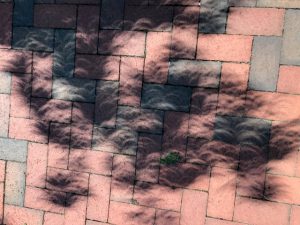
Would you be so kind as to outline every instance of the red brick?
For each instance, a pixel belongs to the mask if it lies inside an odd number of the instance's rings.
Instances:
[[[44,219],[44,224],[42,225],[54,225],[52,224],[59,225],[64,225],[64,215],[58,214],[47,212],[45,212]]]
[[[4,183],[0,183],[0,223],[1,223],[3,222],[3,218],[4,214],[3,216],[4,206]]]
[[[68,207],[66,208],[65,213],[65,221],[64,225],[75,225],[73,224],[80,225],[85,225],[86,212],[87,198],[86,196],[74,195],[71,197],[74,198],[76,201]]]
[[[217,90],[213,89],[195,88],[193,90],[191,105],[191,113],[195,114],[204,115],[211,114],[215,114],[216,112],[218,95]]]
[[[298,157],[296,158],[298,158],[296,166],[296,176],[299,177],[300,177],[300,151],[298,151]]]
[[[76,26],[76,6],[68,5],[46,4],[37,4],[34,8],[34,24],[36,27],[57,28],[75,28]]]
[[[154,223],[155,211],[155,209],[148,208],[131,204],[129,204],[118,202],[111,201],[110,203],[109,214],[109,223],[115,224],[130,225],[152,224]]]
[[[119,92],[120,98],[119,103],[123,105],[138,106],[140,105],[142,82],[144,59],[140,58],[121,57],[120,78],[120,85]]]
[[[30,208],[47,211],[57,213],[63,213],[64,211],[64,205],[65,197],[66,197],[65,193],[59,192],[51,191],[44,189],[36,188],[27,186],[26,189],[24,203],[25,206]]]
[[[284,16],[284,9],[260,8],[247,8],[231,7],[228,15],[227,26],[227,33],[232,34],[255,35],[265,35],[263,36],[270,35],[280,36],[282,35]]]
[[[74,171],[51,168],[48,167],[47,174],[47,182],[46,187],[51,190],[69,192],[81,194],[87,194],[88,188],[88,174],[84,173],[74,172]]]
[[[159,161],[161,153],[161,136],[157,135],[142,134],[139,136],[138,145],[137,159],[136,170],[136,175],[138,180],[142,181],[146,181],[155,183],[158,181],[159,165]]]
[[[95,108],[94,104],[77,102],[75,102],[73,103],[72,114],[72,122],[79,123],[93,123],[94,117],[94,108]]]
[[[205,222],[206,211],[207,201],[207,193],[203,192],[200,192],[192,190],[184,190],[182,199],[181,218],[181,224],[190,225],[203,225]]]
[[[161,83],[163,84],[167,82],[169,59],[171,39],[170,33],[158,32],[149,32],[147,35],[147,49],[145,61],[144,76],[144,81],[147,82]]]
[[[246,99],[246,112],[247,116],[255,117],[272,120],[280,120],[285,121],[290,120],[299,119],[300,115],[300,107],[294,107],[300,104],[300,96],[294,95],[290,95],[278,93],[265,92],[253,91],[248,91]]]
[[[0,182],[4,182],[5,178],[5,170],[6,164],[5,166],[6,162],[2,160],[0,160]]]
[[[209,185],[210,173],[210,169],[208,165],[200,165],[188,163],[178,163],[175,165],[161,165],[160,168],[160,172],[159,183],[162,184],[166,184],[167,186],[178,187],[199,190],[208,191]]]
[[[219,34],[221,35],[213,34],[207,35],[200,35],[198,38],[197,59],[208,60],[232,61],[239,62],[250,62],[252,43],[253,37],[247,36],[231,35],[227,35]]]
[[[86,225],[108,225],[108,223],[97,222],[97,221],[86,220]]]
[[[27,224],[42,224],[43,220],[43,215],[42,211],[25,208],[11,205],[5,205],[4,212],[4,219],[3,223],[6,224],[12,225]]]
[[[11,28],[12,30],[12,15],[13,9],[12,4],[8,3],[1,3],[0,6],[0,13],[1,17],[0,24],[1,29],[0,36],[0,48],[10,48],[11,44],[11,39],[12,33]]]
[[[279,77],[277,87],[277,91],[279,92],[283,92],[293,94],[300,94],[300,88],[298,84],[299,84],[300,80],[300,67],[294,66],[281,66],[280,69],[279,73]]]
[[[272,200],[292,204],[300,204],[300,188],[299,190],[300,182],[300,178],[283,176],[275,175],[267,175],[266,180],[266,195]]]
[[[189,136],[194,137],[204,138],[207,139],[211,139],[213,136],[214,129],[215,117],[214,115],[206,115],[190,114],[189,125]]]
[[[230,220],[232,220],[233,216],[235,199],[236,185],[236,173],[233,171],[221,168],[213,167],[210,182],[209,195],[208,202],[207,215],[211,217],[220,218]]]
[[[108,217],[110,190],[111,178],[92,174],[91,176],[90,174],[89,192],[87,208],[87,218],[92,220],[103,221],[107,221]]]
[[[69,146],[70,138],[70,126],[65,124],[52,123],[50,126],[49,146],[48,153],[48,166],[64,169],[67,169],[68,163]]]
[[[152,207],[169,210],[179,211],[180,209],[181,203],[182,189],[176,188],[172,188],[156,184],[151,184],[142,182],[138,182],[135,187],[134,198],[135,199],[136,199],[139,204],[147,206]]]
[[[133,187],[135,175],[135,157],[120,155],[115,155],[113,161],[112,181],[111,192],[111,200],[127,202],[131,202],[133,194]]]
[[[233,222],[219,219],[209,218],[207,216],[205,225],[244,225],[244,223]]]
[[[176,212],[172,211],[162,210],[157,210],[156,212],[155,221],[155,225],[164,225],[166,224],[179,225],[180,218],[180,214]]]
[[[235,115],[240,115],[243,113],[245,102],[246,93],[248,81],[249,71],[249,65],[247,64],[223,63],[222,68],[221,83],[220,88],[220,92],[218,100],[218,114]]]
[[[8,133],[9,120],[10,106],[10,96],[5,94],[0,94],[0,136],[5,137],[7,137]]]
[[[125,9],[124,24],[124,28],[127,30],[136,30],[159,31],[170,31],[172,27],[172,17],[173,11],[172,7],[167,7],[169,6],[164,7],[148,6],[126,6]]]
[[[32,54],[28,51],[10,50],[4,49],[0,49],[0,71],[16,72],[23,73],[30,73],[31,71],[32,58]]]
[[[289,206],[284,204],[277,203],[265,201],[246,198],[237,197],[235,206],[234,221],[252,224],[255,225],[288,225],[289,210]]]
[[[91,148],[92,146],[92,139],[93,125],[89,123],[88,124],[78,123],[73,123],[71,126],[71,147],[74,148]]]
[[[99,32],[99,42],[98,53],[103,54],[123,55],[134,56],[144,56],[145,49],[145,45],[146,33],[142,32],[132,31],[125,31],[107,30],[103,30]]]
[[[292,206],[290,218],[290,225],[299,225],[300,219],[300,206]]]
[[[175,12],[173,22],[172,38],[171,51],[171,58],[186,58],[191,59],[195,58],[196,54],[196,50],[198,30],[198,19],[200,11],[198,7],[175,7]]]
[[[92,173],[106,175],[111,175],[112,165],[112,154],[110,153],[102,152],[98,151],[86,150],[73,149],[70,151],[69,162],[69,169],[76,171]]]
[[[165,114],[164,125],[163,146],[162,145],[163,151],[166,155],[169,151],[170,152],[176,151],[184,157],[185,156],[186,148],[186,142],[188,133],[188,129],[189,115],[185,113],[179,112],[166,112]]]
[[[75,69],[75,77],[90,79],[114,80],[118,80],[119,78],[119,71],[120,57],[115,56],[111,56],[89,55],[82,55],[78,54],[77,56],[76,54]]]
[[[33,58],[33,65],[32,86],[32,95],[36,97],[42,97],[49,98],[51,97],[52,85],[52,72],[53,58],[52,54],[38,53],[34,53]]]
[[[271,135],[269,143],[269,154],[268,171],[271,173],[291,176],[295,176],[295,167],[296,169],[298,151],[300,144],[299,136],[300,134],[300,123],[295,121],[287,122],[279,122],[273,121],[272,124]]]
[[[44,122],[29,119],[19,118],[15,118],[11,117],[10,119],[9,130],[9,137],[12,138],[31,141],[33,142],[46,143],[48,142],[48,124]]]
[[[11,100],[10,112],[10,116],[15,117],[22,117],[27,118],[29,117],[30,107],[30,103],[31,83],[31,75],[27,74],[25,75],[16,75],[12,76],[12,85],[11,96],[10,100]]]
[[[33,98],[31,98],[31,105],[30,118],[38,120],[52,121],[56,122],[67,123],[71,121],[71,102],[55,99]]]
[[[77,52],[82,53],[86,53],[95,54],[97,53],[98,35],[100,7],[98,6],[86,6],[82,5],[78,7],[77,29],[76,38],[76,48]]]
[[[33,143],[29,143],[28,148],[27,165],[26,184],[30,186],[33,186],[43,188],[45,187],[46,177],[47,163],[48,145],[42,144]]]

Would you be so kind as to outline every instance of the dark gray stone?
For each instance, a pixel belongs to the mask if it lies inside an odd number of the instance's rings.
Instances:
[[[280,54],[282,39],[279,37],[255,37],[254,40],[252,57],[251,62],[251,66],[249,80],[249,89],[255,90],[268,91],[275,91],[277,83],[278,78],[280,58]]]
[[[207,33],[211,34],[216,33],[225,33],[225,29],[227,18],[228,4],[228,0],[202,0],[201,3],[200,13],[199,26],[199,32],[202,33]]]
[[[108,29],[120,29],[122,25],[123,16],[124,8],[124,0],[102,0],[101,15],[100,24],[101,28]]]
[[[218,88],[219,84],[221,69],[221,63],[219,62],[200,61],[184,60],[177,60],[179,61],[174,61],[170,63],[168,83],[178,85],[194,86],[203,87],[207,87]]]
[[[53,47],[54,31],[51,29],[46,29],[27,27],[17,27],[13,29],[13,48],[19,49],[17,48],[36,51],[53,51]]]
[[[14,139],[0,138],[0,159],[2,160],[13,161],[22,162],[26,162],[27,156],[27,141],[15,140]]]
[[[256,4],[256,0],[229,0],[229,6],[247,6],[254,7]]]
[[[14,0],[14,4],[13,21],[13,25],[16,26],[32,26],[33,24],[33,10],[34,0]]]
[[[52,95],[54,99],[58,99],[70,101],[89,102],[94,102],[95,100],[95,94],[96,82],[95,80],[91,80],[75,78],[55,78],[53,82],[53,86]]]
[[[59,29],[61,30],[56,30],[55,35],[55,45],[53,59],[53,76],[60,77],[72,77],[74,72],[75,47],[75,31],[71,30],[65,30]]]
[[[283,43],[281,55],[281,62],[282,64],[295,65],[300,65],[300,10],[287,10],[285,16],[285,21],[283,39]]]
[[[142,108],[148,108],[164,110],[182,111],[189,112],[191,94],[192,92],[191,88],[179,86],[162,85],[156,84],[144,84],[142,92]]]

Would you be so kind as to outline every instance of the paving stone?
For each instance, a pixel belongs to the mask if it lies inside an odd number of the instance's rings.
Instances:
[[[149,0],[149,5],[177,5],[188,6],[192,6],[199,5],[199,4],[198,0]],[[131,0],[133,1],[135,0]]]
[[[23,206],[24,201],[25,189],[25,180],[26,168],[26,164],[23,163],[13,162],[8,161],[7,164],[6,172],[5,193],[5,204],[9,204],[19,206]]]
[[[256,5],[256,1],[258,0],[229,0],[229,6],[250,6],[254,7]]]
[[[75,78],[55,78],[53,84],[52,94],[53,98],[58,99],[70,101],[87,102],[94,102],[95,100],[95,93],[96,83],[94,80],[90,80]]]
[[[31,73],[32,55],[29,51],[24,51],[8,49],[0,49],[0,70],[3,71],[13,72],[26,73]]]
[[[93,54],[97,53],[98,36],[98,32],[100,19],[100,7],[98,6],[79,6],[78,9],[77,27],[76,40],[76,51],[79,53],[88,53]]]
[[[14,3],[13,23],[14,26],[32,26],[33,24],[33,10],[34,0],[22,1],[24,0],[15,0]]]
[[[283,92],[293,94],[300,94],[300,88],[298,84],[299,84],[300,80],[300,67],[294,66],[281,66],[280,69],[279,73],[279,77],[277,87],[277,91],[279,92]]]
[[[85,225],[86,216],[87,198],[86,196],[76,195],[72,195],[70,196],[76,199],[76,201],[70,206],[72,207],[67,207],[65,211],[65,225],[71,225],[77,223],[75,224],[81,225]]]
[[[38,4],[34,6],[34,26],[36,27],[53,28],[73,28],[73,30],[76,26],[76,6],[70,5],[45,4]]]
[[[127,128],[135,130],[141,132],[158,133],[162,133],[163,121],[163,112],[158,110],[141,109],[132,107],[123,106],[119,106],[118,108],[117,117],[117,121],[116,126],[120,128]]]
[[[100,4],[101,2],[101,0],[56,0],[56,3],[61,4],[61,3],[74,4]]]
[[[254,8],[242,8],[234,7],[230,9],[227,24],[226,30],[228,34],[256,35],[271,36],[281,36],[283,29],[284,15],[285,11],[282,9],[276,9]]]
[[[165,6],[161,7],[157,6],[126,6],[125,8],[124,23],[124,28],[127,30],[136,30],[159,31],[171,31],[172,27],[173,8],[169,6]]]
[[[5,180],[5,173],[6,167],[5,169],[6,165],[6,161],[2,160],[0,160],[0,182],[4,182]]]
[[[155,224],[158,225],[162,225],[170,223],[170,224],[175,225],[179,225],[180,218],[180,214],[176,212],[172,211],[164,210],[156,210],[155,220]]]
[[[257,0],[257,6],[260,7],[270,7],[287,8],[300,8],[300,2],[296,0]]]
[[[219,85],[220,76],[221,68],[221,63],[219,62],[200,61],[186,60],[180,60],[176,61],[172,61],[170,64],[169,71],[168,83],[176,85],[192,86],[207,87],[217,88]]]
[[[100,24],[101,28],[108,29],[120,29],[123,23],[123,14],[124,4],[124,0],[102,0],[101,15]]]
[[[7,137],[8,135],[9,115],[10,101],[9,95],[1,94],[0,95],[0,137]]]
[[[191,89],[187,87],[175,86],[166,85],[150,84],[144,84],[142,92],[142,108],[148,108],[165,110],[182,111],[186,112],[189,111],[191,94]]]
[[[17,49],[23,49],[37,51],[53,51],[53,45],[54,31],[50,29],[44,29],[29,27],[15,27],[13,30],[13,47]]]
[[[72,122],[78,123],[82,123],[84,124],[89,123],[89,124],[93,123],[94,119],[94,104],[86,103],[81,103],[75,102],[73,103],[72,114]]]
[[[75,32],[72,30],[66,30],[60,29],[62,30],[56,30],[55,33],[55,45],[53,57],[53,76],[56,77],[72,77],[74,72],[75,49]]]
[[[49,225],[53,224],[60,225],[64,225],[64,215],[52,213],[50,212],[45,212],[44,217],[44,224],[42,225]]]
[[[225,35],[221,34],[217,35],[213,34],[205,35],[199,35],[198,39],[197,52],[197,59],[208,60],[232,61],[239,62],[250,62],[252,43],[253,37],[248,36],[236,35]]]
[[[300,65],[300,50],[297,46],[297,42],[298,44],[300,40],[300,11],[298,10],[287,10],[285,16],[285,20],[284,31],[282,47],[281,54],[281,64],[296,65]],[[299,6],[300,8],[300,3]]]
[[[265,120],[250,118],[235,117],[223,116],[217,116],[215,126],[214,139],[227,143],[232,144],[252,145],[262,147],[267,147],[269,139],[270,136],[271,122]]]
[[[71,140],[70,144],[72,148],[84,149],[93,147],[92,146],[92,135],[93,127],[92,123],[72,123],[71,128]]]
[[[252,57],[251,61],[251,65],[249,79],[249,89],[255,90],[268,91],[275,91],[277,83],[278,78],[280,58],[281,42],[281,38],[273,37],[255,37],[254,40]]]
[[[12,4],[0,4],[0,14],[2,18],[1,17],[0,25],[1,29],[0,36],[0,48],[10,48],[11,44],[12,30],[11,32],[12,26],[12,17],[13,9]]]
[[[98,150],[109,152],[127,154],[134,155],[136,154],[137,144],[137,134],[136,132],[123,129],[111,129],[96,127],[94,127],[93,136],[93,149]]]
[[[19,162],[26,162],[27,154],[27,142],[25,141],[9,139],[4,138],[0,138],[0,149],[1,153],[0,156],[2,160],[14,161]]]
[[[217,33],[225,33],[225,29],[227,16],[228,2],[227,0],[213,1],[215,0],[202,0],[201,3],[200,15],[199,22],[199,32],[202,33],[214,34]]]
[[[97,91],[95,107],[95,123],[102,127],[115,127],[117,110],[118,98],[118,88],[119,84],[118,82],[108,81],[100,81],[97,85]]]
[[[0,72],[0,94],[10,94],[11,90],[11,77],[12,77],[11,73],[7,72]]]
[[[300,221],[300,207],[298,206],[292,206],[290,220],[290,224],[293,225],[297,225],[298,221]]]
[[[12,205],[5,205],[4,212],[4,221],[2,221],[6,224],[31,224],[42,225],[43,223],[43,212],[39,210],[35,210],[27,208],[14,206]]]
[[[189,136],[194,137],[200,138],[211,139],[213,136],[215,120],[215,115],[213,114],[202,115],[200,114],[192,114],[190,115],[189,124]]]
[[[147,49],[145,61],[144,72],[144,82],[164,83],[163,84],[167,82],[169,59],[171,39],[171,34],[166,32],[149,32],[147,35],[147,39],[146,43]]]

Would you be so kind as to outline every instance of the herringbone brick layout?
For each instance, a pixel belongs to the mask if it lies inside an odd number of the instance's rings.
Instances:
[[[112,0],[0,0],[0,224],[11,225],[257,225],[300,225],[300,0]]]

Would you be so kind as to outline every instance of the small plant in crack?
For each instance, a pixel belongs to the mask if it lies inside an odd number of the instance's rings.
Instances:
[[[133,198],[130,200],[131,204],[138,205],[139,204],[137,200]]]
[[[178,152],[171,152],[161,158],[160,160],[160,164],[161,163],[165,165],[173,165],[178,163],[179,161],[180,163],[181,158]]]

